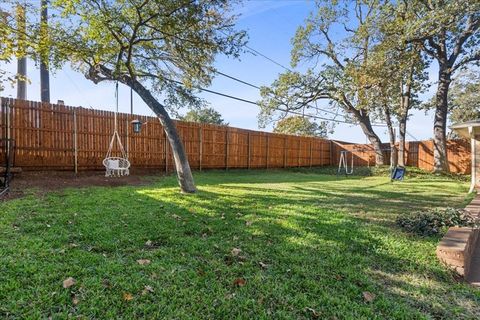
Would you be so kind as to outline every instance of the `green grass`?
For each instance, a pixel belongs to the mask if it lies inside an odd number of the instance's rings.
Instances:
[[[436,260],[435,249],[439,238],[423,238],[403,233],[394,223],[397,214],[439,206],[461,207],[467,203],[468,183],[444,177],[417,177],[393,184],[384,176],[341,178],[312,171],[212,171],[195,174],[199,192],[195,195],[180,195],[174,177],[160,177],[148,186],[72,189],[38,195],[32,193],[24,198],[0,203],[0,318],[63,318],[130,319],[134,318],[201,319],[307,319],[311,318],[330,319],[478,319],[480,315],[480,293],[460,282]],[[78,283],[67,289],[62,288],[62,281],[73,276]],[[376,295],[372,302],[365,302],[362,293],[367,291]],[[245,286],[234,286],[234,281],[240,277],[246,280]],[[150,259],[151,265],[139,265],[137,259]],[[231,251],[234,247],[242,250],[236,257]],[[142,294],[146,285],[154,290]],[[130,293],[132,300],[124,299]]]

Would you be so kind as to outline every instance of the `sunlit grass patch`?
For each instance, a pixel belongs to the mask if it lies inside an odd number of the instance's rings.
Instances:
[[[0,318],[65,318],[69,316],[84,318],[202,318],[206,319],[245,318],[311,318],[313,309],[322,318],[354,319],[475,318],[479,317],[480,293],[458,281],[435,259],[435,248],[438,238],[421,238],[403,232],[394,225],[395,218],[402,212],[442,206],[461,206],[466,202],[467,183],[449,178],[412,178],[400,183],[390,183],[387,176],[347,178],[318,174],[315,170],[298,172],[280,171],[240,171],[196,173],[199,192],[195,195],[180,194],[174,177],[159,178],[150,185],[132,187],[72,189],[0,203]],[[77,282],[69,288],[63,288],[62,282],[72,276]]]

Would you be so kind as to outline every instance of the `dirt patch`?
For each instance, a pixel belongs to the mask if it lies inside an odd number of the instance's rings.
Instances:
[[[10,186],[10,190],[8,194],[4,196],[1,200],[8,200],[18,198],[23,196],[27,190],[34,190],[40,194],[51,191],[61,190],[67,188],[79,188],[96,186],[111,187],[146,185],[164,175],[164,172],[160,172],[151,170],[153,171],[145,171],[135,172],[128,176],[123,177],[109,178],[105,177],[103,171],[87,171],[81,172],[76,175],[72,172],[58,171],[25,171],[20,174],[16,174]]]

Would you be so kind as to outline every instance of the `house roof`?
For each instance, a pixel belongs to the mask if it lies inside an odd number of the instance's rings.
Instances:
[[[477,119],[473,120],[460,123],[455,124],[449,127],[463,137],[467,138],[471,138],[471,136],[470,132],[472,132],[476,133],[478,131],[480,134],[480,119]],[[469,128],[472,128],[472,131],[469,130]]]

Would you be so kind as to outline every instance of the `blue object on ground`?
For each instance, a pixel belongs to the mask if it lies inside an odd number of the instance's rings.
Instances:
[[[406,168],[404,167],[397,166],[392,172],[391,176],[391,180],[403,180],[406,172]]]

